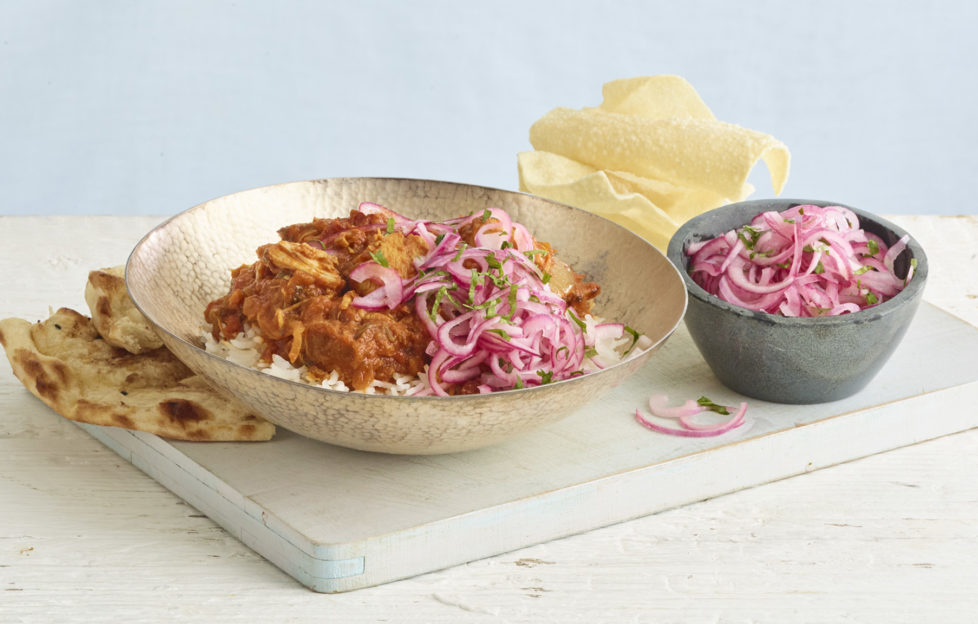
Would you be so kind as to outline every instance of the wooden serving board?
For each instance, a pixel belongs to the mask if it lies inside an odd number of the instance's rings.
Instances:
[[[303,438],[281,429],[272,442],[250,444],[169,442],[153,435],[81,424],[89,433],[228,530],[234,536],[305,585],[319,592],[340,592],[388,582],[592,529],[978,426],[978,329],[924,302],[900,347],[868,389],[848,399],[822,405],[792,406],[748,400],[747,424],[718,438],[681,438],[650,432],[636,423],[633,416],[655,392],[669,394],[675,402],[705,395],[719,403],[734,404],[743,399],[718,383],[682,327],[636,375],[599,402],[586,405],[567,419],[513,441],[477,451],[443,456],[392,456],[353,451]]]

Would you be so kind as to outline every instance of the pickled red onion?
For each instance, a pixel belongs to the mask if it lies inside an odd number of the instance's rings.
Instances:
[[[681,428],[663,426],[646,418],[638,408],[635,412],[635,419],[642,425],[656,432],[685,437],[708,437],[717,436],[743,425],[748,403],[742,401],[738,409],[731,406],[717,406],[703,396],[699,402],[691,399],[686,401],[681,406],[668,406],[668,396],[659,394],[649,397],[649,406],[651,415],[659,418],[674,419],[679,421]],[[733,412],[731,416],[727,421],[716,424],[702,424],[694,421],[693,417],[714,407],[724,407],[729,412]]]
[[[359,264],[349,276],[356,281],[372,280],[380,287],[352,301],[354,306],[369,309],[393,308],[409,302],[431,338],[426,353],[430,358],[427,373],[428,389],[417,394],[450,395],[448,384],[474,383],[479,393],[534,386],[570,378],[612,365],[646,339],[620,323],[600,323],[591,317],[577,318],[562,297],[550,289],[546,278],[532,257],[540,252],[528,230],[499,208],[488,208],[484,213],[443,222],[412,220],[377,204],[361,203],[361,211],[386,217],[391,227],[404,234],[420,236],[428,245],[428,253],[413,260],[417,276],[404,280],[400,274],[373,261]],[[473,239],[477,246],[467,247],[458,230],[465,225],[475,226]]]
[[[787,316],[828,316],[854,312],[876,305],[896,295],[913,276],[913,260],[904,280],[896,276],[894,261],[906,248],[910,236],[904,236],[890,248],[877,236],[860,228],[857,215],[847,208],[835,206],[798,205],[779,213],[771,211],[759,214],[747,225],[709,240],[690,243],[684,252],[690,257],[689,274],[694,281],[709,293],[740,307]]]

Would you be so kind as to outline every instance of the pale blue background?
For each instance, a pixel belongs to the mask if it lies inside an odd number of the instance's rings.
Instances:
[[[597,105],[603,81],[640,75],[676,72],[691,81],[720,119],[773,134],[788,145],[794,157],[785,196],[838,200],[882,213],[974,213],[978,96],[977,3],[966,0],[940,2],[776,1],[599,2],[463,1],[254,2],[0,1],[0,214],[173,214],[212,197],[265,184],[320,177],[371,175],[445,179],[516,189],[516,153],[528,149],[528,126],[552,107]],[[752,177],[760,197],[772,195],[762,164]]]

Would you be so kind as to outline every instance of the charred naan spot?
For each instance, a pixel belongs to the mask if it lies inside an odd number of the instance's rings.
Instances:
[[[52,379],[44,365],[29,351],[25,349],[18,349],[14,355],[15,359],[19,365],[24,371],[27,377],[34,382],[35,389],[40,397],[54,402],[58,397],[59,391],[59,385]]]
[[[53,360],[51,363],[51,367],[56,376],[59,378],[63,386],[68,384],[70,377],[70,369],[64,362],[57,360]]]
[[[241,436],[248,437],[253,436],[256,430],[255,425],[248,424],[244,424],[239,427],[239,432]]]
[[[191,401],[183,399],[172,399],[158,403],[158,407],[161,413],[168,417],[171,421],[185,427],[190,423],[194,423],[211,419],[212,416],[209,411],[197,404]]]
[[[211,436],[205,431],[199,429],[195,429],[187,432],[185,436],[188,440],[202,441],[211,439]]]
[[[97,312],[105,317],[110,317],[112,312],[111,306],[109,298],[105,296],[100,296],[97,301],[96,308]]]
[[[0,346],[6,347],[6,341],[2,330],[0,330]]]
[[[119,413],[112,413],[112,421],[118,426],[129,429],[135,429],[135,423],[127,415]]]

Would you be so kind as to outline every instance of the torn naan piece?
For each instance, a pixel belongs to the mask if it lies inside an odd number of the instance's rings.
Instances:
[[[92,321],[99,335],[111,345],[125,349],[131,353],[138,354],[157,349],[163,346],[163,342],[156,333],[153,327],[132,301],[126,288],[123,265],[91,271],[85,289],[85,299],[90,311]]]
[[[22,319],[10,318],[0,321],[0,340],[15,375],[28,390],[59,414],[69,419],[90,424],[112,426],[152,433],[168,439],[202,441],[263,441],[271,439],[275,431],[274,425],[255,415],[237,401],[219,394],[163,347],[137,355],[110,344],[100,336],[89,318],[69,308],[61,308],[46,320],[34,324]]]

